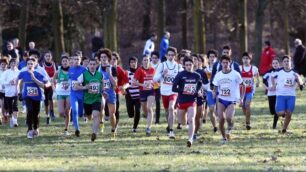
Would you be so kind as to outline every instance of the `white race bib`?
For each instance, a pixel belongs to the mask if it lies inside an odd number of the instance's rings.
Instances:
[[[173,81],[175,77],[170,75],[166,75],[165,77],[164,75],[163,84],[169,85],[173,85]]]
[[[78,85],[79,85],[81,84],[77,81],[72,81],[72,89],[75,90],[75,86]]]
[[[230,96],[231,95],[230,84],[228,83],[224,83],[220,85],[220,95],[223,96]]]
[[[287,87],[293,87],[295,84],[295,78],[286,78],[285,81],[284,86]]]
[[[38,88],[36,87],[27,87],[27,96],[32,97],[38,96]]]
[[[111,85],[110,80],[103,80],[103,83],[104,87],[103,88],[104,90],[112,88],[111,87]]]
[[[184,84],[183,94],[190,95],[194,95],[196,92],[196,84]]]
[[[88,93],[93,94],[99,94],[100,92],[100,83],[90,83],[89,86]]]
[[[248,87],[252,87],[253,85],[253,79],[251,78],[243,78],[243,81],[247,88]]]
[[[144,85],[143,89],[146,90],[151,90],[153,87],[153,81],[151,80],[147,81],[144,81]]]
[[[62,81],[60,84],[61,89],[67,91],[70,85],[68,81]]]

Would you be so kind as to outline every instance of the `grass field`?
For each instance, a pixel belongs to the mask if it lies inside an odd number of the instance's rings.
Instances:
[[[272,116],[268,113],[267,98],[260,89],[255,96],[253,105],[252,130],[246,131],[244,127],[244,119],[240,109],[236,112],[235,123],[235,129],[233,133],[233,140],[222,146],[220,133],[214,134],[210,123],[206,123],[200,130],[201,138],[190,148],[186,148],[187,130],[175,131],[177,136],[176,140],[169,140],[165,131],[166,126],[164,115],[162,113],[162,124],[153,126],[153,133],[151,137],[145,137],[145,120],[141,119],[138,134],[131,134],[132,120],[127,118],[124,100],[120,109],[121,117],[117,140],[111,140],[109,122],[106,123],[105,131],[93,144],[90,140],[91,122],[84,124],[81,120],[81,137],[77,138],[73,135],[69,137],[63,137],[63,118],[58,118],[49,126],[45,126],[45,114],[41,110],[41,135],[33,140],[26,139],[25,114],[19,118],[20,127],[11,129],[6,125],[0,127],[0,171],[306,171],[306,103],[305,93],[298,92],[297,105],[289,129],[292,134],[279,134],[277,130],[271,130]],[[72,125],[70,131],[74,132]],[[277,127],[280,129],[280,122]]]

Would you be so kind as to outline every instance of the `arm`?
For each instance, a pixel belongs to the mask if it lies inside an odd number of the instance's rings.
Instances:
[[[296,80],[299,85],[301,91],[302,89],[303,91],[304,85],[304,84],[300,76],[296,73],[295,74]]]
[[[34,71],[30,72],[32,80],[40,87],[42,88],[46,87],[50,87],[51,85],[52,84],[48,81],[45,82],[47,83],[44,83],[37,79],[34,74],[33,72]]]
[[[112,86],[113,84],[113,88],[114,90],[117,86],[117,72],[113,71],[110,67],[107,67],[106,71],[108,72],[110,81],[111,81]]]
[[[157,69],[153,78],[153,81],[156,82],[160,82],[161,79],[163,74],[162,75],[163,71],[163,63],[160,63]]]
[[[172,91],[175,92],[179,92],[180,90],[179,86],[180,80],[180,74],[178,74],[173,81]]]
[[[215,76],[217,72],[217,68],[218,64],[217,66],[218,62],[217,62],[215,63],[214,64],[212,70],[211,79],[210,77],[210,81],[211,85],[210,83],[211,90],[215,89],[212,87],[214,87],[213,82]]]
[[[84,76],[82,73],[77,79],[78,82],[83,84],[75,85],[75,87],[73,87],[77,90],[87,90],[88,89],[87,85],[83,85],[84,83]]]
[[[245,82],[241,82],[240,86],[241,90],[240,99],[240,106],[244,105],[243,104],[243,102],[245,95],[246,87],[244,83]]]

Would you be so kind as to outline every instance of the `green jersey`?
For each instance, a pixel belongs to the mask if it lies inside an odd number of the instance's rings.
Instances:
[[[103,87],[102,89],[103,83],[103,76],[100,72],[96,71],[93,75],[90,71],[85,71],[83,74],[83,82],[85,85],[89,85],[88,89],[85,91],[84,98],[84,103],[86,104],[101,103],[102,93]]]
[[[65,72],[61,69],[60,68],[57,75],[56,90],[57,95],[70,95],[70,85],[69,81],[68,72]]]

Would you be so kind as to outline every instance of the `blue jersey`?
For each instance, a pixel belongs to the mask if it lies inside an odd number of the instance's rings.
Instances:
[[[70,81],[71,87],[71,94],[74,95],[78,95],[83,97],[84,91],[82,90],[75,90],[73,89],[75,85],[76,84],[80,84],[82,83],[78,83],[78,77],[86,71],[86,68],[82,66],[73,66],[75,67],[70,67],[68,71],[68,76]]]
[[[177,101],[179,103],[189,103],[196,102],[198,94],[198,91],[201,89],[202,85],[202,80],[200,74],[193,72],[181,71],[183,72],[178,73],[173,82],[172,92],[178,92],[178,96]]]
[[[19,63],[18,68],[20,70],[25,67],[26,67],[27,64],[25,60],[23,60]]]
[[[28,98],[39,101],[44,99],[43,96],[43,89],[42,89],[32,80],[31,75],[28,71],[24,71],[19,74],[18,79],[21,79],[23,82],[23,88],[22,95],[23,99]],[[44,83],[48,82],[47,81],[44,76],[39,73],[36,71],[34,71],[34,75],[36,79]]]
[[[106,67],[100,67],[100,72],[102,73],[103,77],[103,85],[104,83],[103,87],[104,91],[109,95],[112,94],[110,95],[114,95],[116,94],[115,91],[114,87],[110,80],[110,76],[106,70]],[[112,74],[115,78],[117,75],[116,68],[113,67],[111,68]]]

